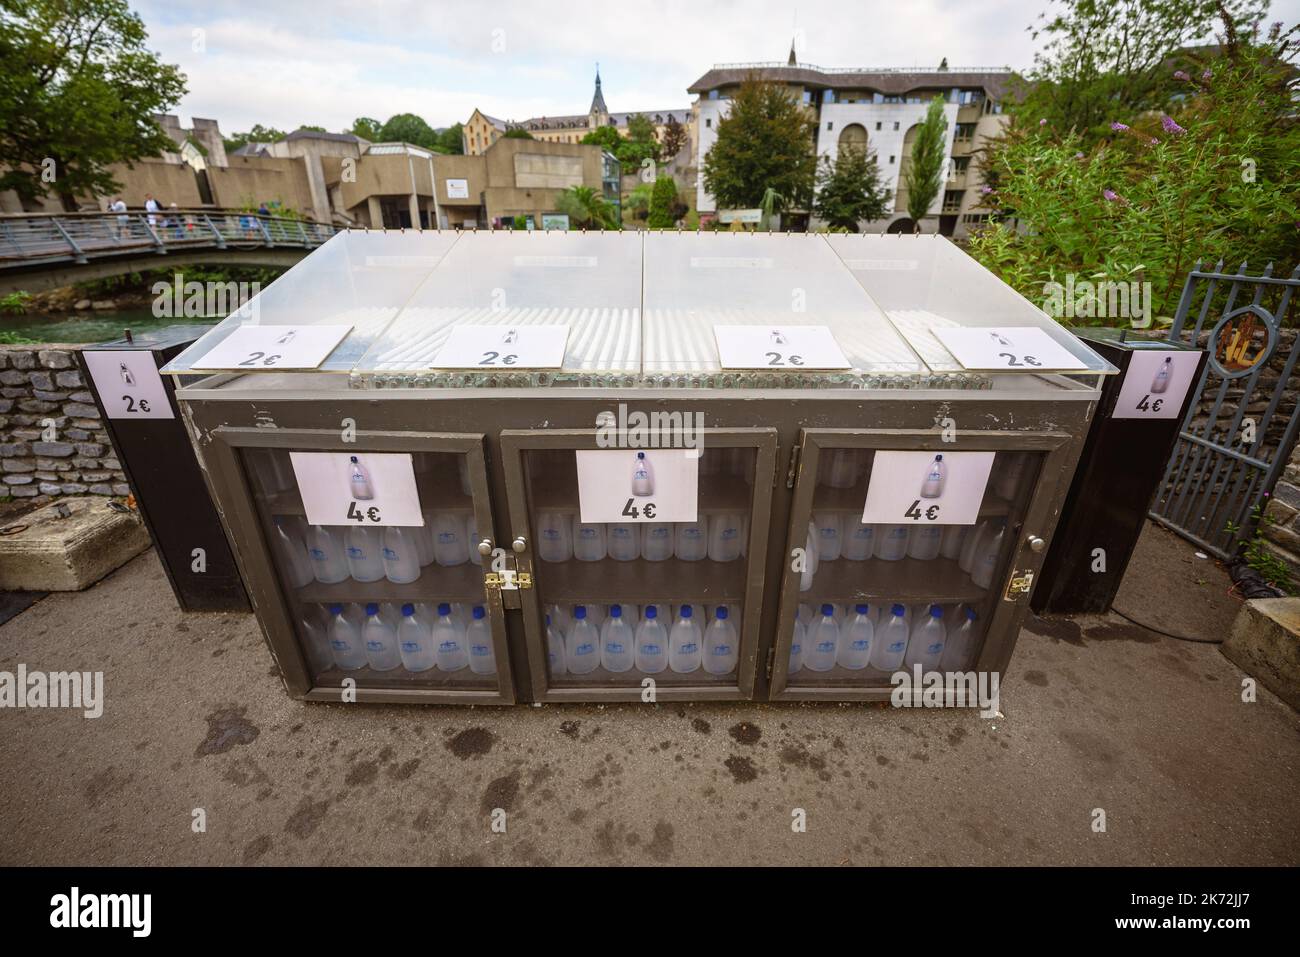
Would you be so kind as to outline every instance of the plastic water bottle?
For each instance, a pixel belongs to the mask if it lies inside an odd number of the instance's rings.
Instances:
[[[874,626],[869,614],[869,605],[859,603],[855,608],[855,617],[850,620],[841,636],[836,661],[842,667],[852,670],[864,669],[868,664],[874,636]]]
[[[635,655],[635,636],[631,627],[622,618],[622,607],[618,604],[611,604],[609,611],[609,616],[601,628],[600,664],[608,671],[615,673],[627,671],[633,666]]]
[[[414,604],[408,603],[401,606],[401,620],[398,626],[397,638],[402,664],[407,672],[417,672],[427,671],[435,666],[435,656],[431,631],[427,623],[416,617]]]
[[[794,674],[800,671],[803,665],[803,651],[806,640],[806,630],[802,621],[796,616],[793,626],[793,632],[787,669],[787,674]]]
[[[699,513],[695,522],[687,522],[677,523],[676,528],[675,554],[678,559],[686,561],[700,561],[708,556],[708,520],[706,515]]]
[[[876,531],[876,557],[888,561],[897,561],[906,557],[909,537],[909,527],[905,525],[882,525]]]
[[[673,557],[675,545],[675,531],[673,523],[647,523],[642,526],[641,557],[648,561],[663,561]]]
[[[466,641],[468,648],[470,669],[475,675],[496,675],[493,640],[490,626],[485,616],[485,609],[481,606],[474,606],[472,610],[472,620],[466,632]]]
[[[305,607],[300,619],[301,641],[308,664],[314,675],[331,669],[334,664],[333,654],[328,635],[328,623],[321,620],[320,606],[313,605]]]
[[[940,548],[940,554],[944,559],[955,560],[960,558],[961,551],[966,538],[969,526],[960,525],[945,526]]]
[[[315,570],[310,556],[294,524],[289,516],[275,515],[273,519],[274,529],[273,545],[279,559],[278,564],[287,584],[293,588],[299,588],[315,580]]]
[[[545,618],[548,663],[551,677],[561,676],[567,673],[564,638],[562,633],[552,622],[552,616],[548,614]]]
[[[663,672],[668,666],[668,653],[669,639],[668,632],[658,618],[657,606],[649,605],[645,607],[643,619],[636,630],[634,663],[637,670],[648,675]]]
[[[355,670],[365,667],[368,662],[359,625],[345,614],[344,606],[340,604],[329,605],[329,611],[332,616],[328,632],[329,641],[334,662],[340,670]]]
[[[994,484],[994,491],[997,496],[1008,501],[1014,499],[1022,479],[1026,464],[1026,456],[1021,454],[998,453],[996,461],[996,478]]]
[[[637,524],[631,523],[611,523],[606,529],[608,557],[618,561],[634,561],[640,557],[640,547],[641,531]]]
[[[842,525],[841,516],[834,512],[825,511],[814,514],[814,520],[817,531],[817,548],[819,561],[834,561],[840,557],[842,542]]]
[[[442,671],[453,672],[465,668],[468,663],[464,626],[452,616],[452,609],[450,603],[440,603],[437,610],[438,616],[432,630],[432,635],[437,667]]]
[[[578,515],[574,515],[572,536],[573,542],[573,556],[580,561],[591,562],[600,561],[606,558],[607,553],[605,529],[604,525],[597,523],[582,523]]]
[[[392,626],[380,617],[378,603],[370,603],[365,606],[366,618],[362,633],[370,668],[375,671],[386,671],[398,667],[401,662],[396,633]]]
[[[585,606],[587,619],[598,631],[606,618],[605,609],[603,605],[596,603],[587,603]]]
[[[420,575],[419,555],[416,540],[418,529],[414,530],[397,526],[389,526],[384,529],[382,550],[386,577],[389,581],[399,584],[414,582]]]
[[[572,674],[588,674],[600,664],[600,636],[598,630],[587,619],[587,610],[585,606],[579,605],[574,607],[573,620],[566,642],[565,657],[568,672]]]
[[[476,565],[482,566],[483,557],[478,551],[477,547],[479,540],[477,529],[477,516],[471,511],[467,517],[465,525],[465,540],[467,544],[467,550],[469,561]]]
[[[693,610],[691,605],[682,605],[679,610],[679,615],[670,632],[668,660],[671,670],[678,673],[688,673],[700,668],[702,638],[699,626],[693,619]]]
[[[968,574],[972,571],[976,553],[981,539],[991,532],[991,523],[986,520],[968,533],[964,541],[958,560],[959,569]]]
[[[377,581],[383,578],[385,573],[382,551],[382,537],[380,528],[354,527],[348,529],[345,537],[347,560],[351,576],[355,581],[364,583]]]
[[[730,620],[727,607],[721,606],[715,609],[714,618],[706,630],[704,636],[702,665],[705,672],[716,675],[726,675],[735,670],[738,662],[738,640],[735,628]]]
[[[639,450],[636,454],[632,475],[632,496],[637,497],[647,497],[654,494],[654,474],[653,467],[647,457],[645,452]]]
[[[546,614],[551,618],[553,626],[559,631],[562,636],[567,634],[571,625],[571,618],[566,608],[558,604],[552,604],[545,607]]]
[[[306,537],[308,551],[316,581],[326,584],[333,584],[346,580],[350,575],[344,539],[344,530],[328,526],[309,526]]]
[[[1166,357],[1157,369],[1150,388],[1150,393],[1163,393],[1167,391],[1171,377],[1172,365],[1172,357]]]
[[[368,471],[364,466],[359,463],[358,456],[350,456],[350,476],[349,480],[351,495],[356,500],[370,500],[375,498]]]
[[[540,560],[548,562],[562,562],[573,558],[572,530],[572,518],[564,513],[556,511],[542,511],[538,517],[538,553]]]
[[[435,515],[432,530],[432,539],[436,563],[442,566],[452,566],[467,563],[469,559],[468,545],[465,538],[465,528],[463,515],[454,511],[440,510]]]
[[[940,659],[939,670],[946,672],[963,671],[968,669],[973,662],[976,636],[975,625],[977,618],[974,608],[966,608],[962,625],[950,633]]]
[[[472,497],[473,493],[471,480],[467,456],[463,455],[457,455],[458,476],[462,493],[468,497]]]
[[[999,559],[1004,538],[1005,526],[1001,524],[997,529],[982,537],[970,571],[972,582],[983,590],[989,588]]]
[[[849,516],[844,530],[841,557],[853,561],[864,561],[870,559],[873,555],[875,543],[875,526],[855,521]]]
[[[936,604],[931,606],[928,615],[920,617],[913,625],[905,658],[905,669],[910,670],[918,663],[924,672],[937,670],[943,652],[946,640],[946,628],[942,620],[943,608]]]
[[[800,575],[799,592],[805,592],[811,590],[819,564],[816,541],[818,536],[815,522],[809,521],[807,525],[807,535],[805,543],[805,558],[804,567]]]
[[[709,560],[717,562],[730,562],[740,558],[743,527],[743,516],[740,512],[724,511],[711,514],[708,520],[709,526],[709,536],[707,552]]]
[[[820,619],[814,622],[808,633],[807,640],[803,652],[803,663],[809,670],[819,672],[829,671],[835,666],[840,635],[839,626],[834,617],[835,610],[832,604],[822,604]]]
[[[422,568],[434,563],[434,551],[430,531],[432,520],[432,511],[422,511],[424,526],[411,530],[416,543],[418,562]]]
[[[943,535],[943,526],[930,525],[928,526],[917,526],[911,529],[907,553],[910,558],[921,560],[931,560],[939,556]]]
[[[902,664],[909,641],[909,627],[905,618],[906,610],[902,604],[895,604],[891,607],[889,620],[878,631],[870,657],[870,663],[873,668],[890,673],[895,672]]]
[[[920,490],[920,497],[924,499],[935,499],[942,497],[946,474],[946,467],[943,462],[943,456],[940,454],[935,456],[927,471]]]
[[[837,449],[832,452],[825,473],[825,485],[836,488],[851,488],[856,484],[858,472],[858,460],[857,451],[852,449]]]

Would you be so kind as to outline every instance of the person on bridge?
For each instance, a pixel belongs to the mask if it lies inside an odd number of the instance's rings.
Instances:
[[[147,220],[150,227],[156,226],[158,222],[157,216],[155,214],[160,211],[161,207],[158,201],[154,198],[152,194],[146,194],[144,207],[148,214]]]
[[[128,233],[129,218],[126,214],[127,210],[127,206],[121,196],[117,196],[110,206],[111,211],[121,214],[117,218],[119,230],[119,238],[126,238]]]

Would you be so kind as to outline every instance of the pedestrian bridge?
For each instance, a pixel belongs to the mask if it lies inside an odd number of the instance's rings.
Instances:
[[[232,210],[196,209],[169,209],[156,212],[0,215],[0,296],[18,290],[37,292],[77,282],[148,270],[196,264],[212,264],[289,267],[337,232],[335,225]]]

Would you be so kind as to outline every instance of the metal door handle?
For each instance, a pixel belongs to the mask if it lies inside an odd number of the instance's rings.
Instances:
[[[477,550],[479,554],[485,557],[490,556],[492,552],[492,542],[488,539],[483,539],[477,546]]]
[[[1036,553],[1041,553],[1044,549],[1046,544],[1044,539],[1034,535],[1030,535],[1026,540],[1030,550]]]
[[[512,543],[512,548],[515,553],[523,553],[527,547],[526,539],[522,535],[516,537]]]

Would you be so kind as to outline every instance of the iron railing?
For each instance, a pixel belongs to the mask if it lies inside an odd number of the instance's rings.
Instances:
[[[156,253],[161,255],[173,248],[241,248],[274,247],[315,248],[333,236],[338,229],[330,224],[263,215],[235,210],[199,209],[170,209],[152,213],[134,211],[56,214],[25,214],[0,216],[0,270],[46,264],[77,263],[129,254]]]

